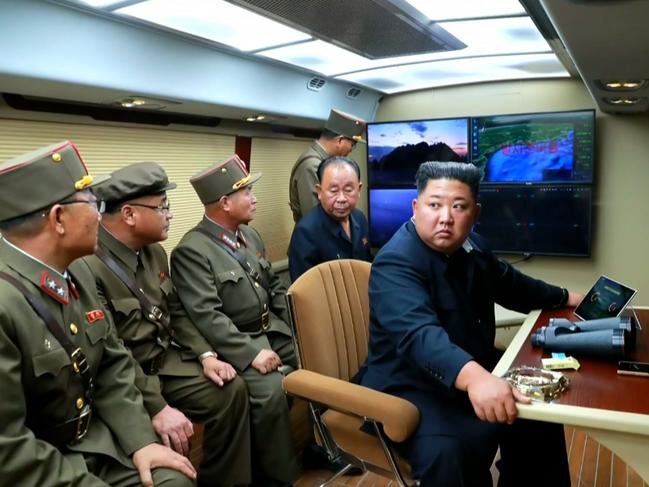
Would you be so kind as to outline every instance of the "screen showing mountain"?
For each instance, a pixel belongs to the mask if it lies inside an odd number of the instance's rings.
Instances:
[[[584,111],[478,117],[472,119],[472,162],[482,170],[484,183],[588,183],[592,181],[593,169],[594,125],[594,111]]]
[[[468,136],[469,122],[467,118],[460,119],[427,120],[403,122],[392,122],[368,124],[367,142],[369,179],[371,187],[396,187],[413,186],[416,171],[420,164],[427,161],[445,161],[468,162]]]

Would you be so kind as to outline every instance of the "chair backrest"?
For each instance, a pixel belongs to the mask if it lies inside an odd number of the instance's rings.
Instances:
[[[354,376],[367,357],[369,334],[369,307],[368,284],[371,265],[366,261],[342,259],[323,263],[310,269],[296,280],[290,287],[288,291],[294,329],[302,368],[347,381]]]

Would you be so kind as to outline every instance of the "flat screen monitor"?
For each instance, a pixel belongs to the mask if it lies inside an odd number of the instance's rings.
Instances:
[[[387,242],[403,223],[407,221],[412,215],[412,201],[417,197],[417,192],[413,184],[411,187],[406,189],[392,188],[369,189],[369,229],[371,245],[375,247],[381,247]]]
[[[471,119],[471,162],[483,171],[483,184],[523,184],[527,183],[558,184],[562,183],[575,184],[589,184],[593,182],[595,115],[593,110],[475,117]]]
[[[480,191],[479,199],[482,205],[481,213],[474,230],[486,239],[491,249],[496,252],[522,254],[545,255],[590,256],[591,228],[592,189],[589,185],[535,185],[533,186],[521,186],[497,187],[483,186]]]
[[[415,174],[420,164],[427,161],[444,161],[467,162],[469,154],[468,140],[469,118],[453,119],[426,120],[378,123],[369,123],[367,129],[367,147],[368,177],[370,188],[385,188],[389,187],[410,188],[414,186]]]

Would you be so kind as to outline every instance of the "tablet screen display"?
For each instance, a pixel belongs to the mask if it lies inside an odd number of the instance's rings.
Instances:
[[[636,290],[624,285],[605,276],[600,277],[578,305],[574,312],[575,315],[584,320],[614,317],[618,316],[624,309],[636,293]]]

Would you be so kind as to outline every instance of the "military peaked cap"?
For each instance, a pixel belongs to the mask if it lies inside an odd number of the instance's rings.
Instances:
[[[5,221],[32,213],[64,200],[77,192],[88,188],[106,180],[109,176],[90,176],[76,145],[69,141],[63,141],[13,158],[0,164],[0,221]]]
[[[191,178],[190,182],[203,204],[213,203],[222,197],[233,193],[252,184],[261,177],[261,173],[249,174],[243,161],[235,154],[224,162],[220,163],[201,172]]]
[[[100,185],[95,189],[95,193],[99,199],[104,199],[107,203],[112,204],[134,199],[141,196],[160,194],[166,191],[177,187],[176,183],[170,182],[164,169],[158,164],[154,162],[139,162],[121,168],[112,173],[110,180]]]
[[[332,109],[325,126],[327,130],[341,136],[346,137],[355,141],[364,143],[363,135],[365,130],[366,125],[365,121],[353,115],[334,109]]]

